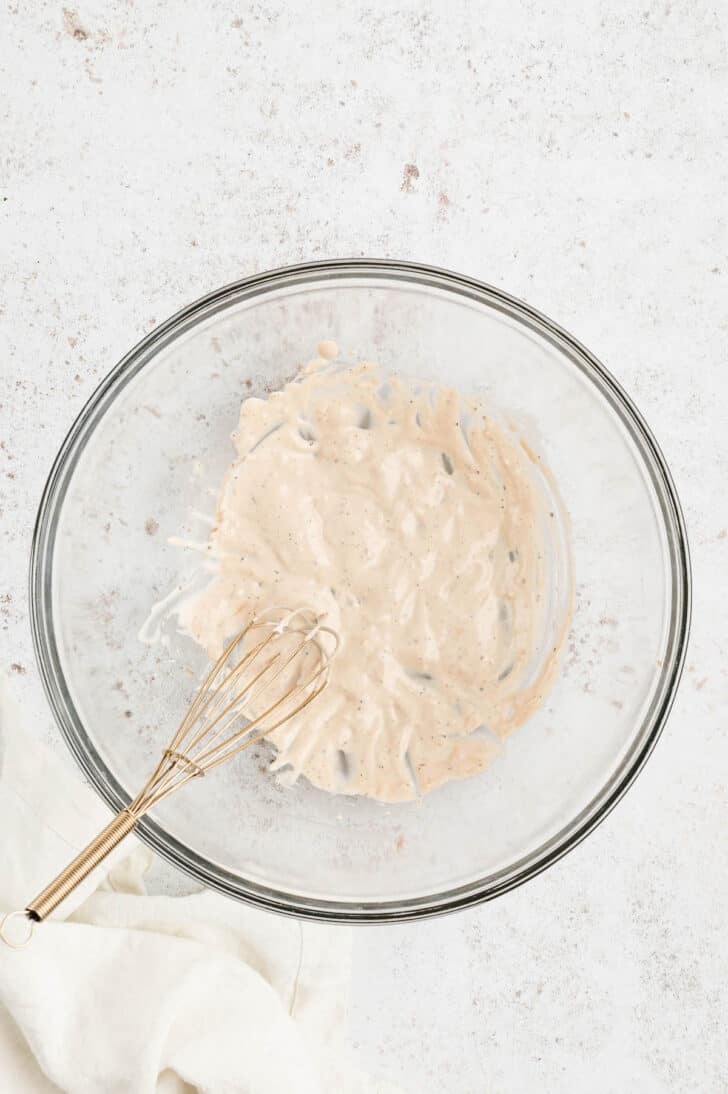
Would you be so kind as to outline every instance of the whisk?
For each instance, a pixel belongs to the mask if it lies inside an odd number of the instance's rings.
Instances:
[[[271,609],[256,616],[229,643],[202,682],[178,728],[142,790],[65,869],[22,910],[7,914],[0,922],[0,937],[14,948],[29,942],[36,923],[45,919],[136,826],[140,818],[169,795],[275,731],[309,705],[327,686],[330,661],[338,646],[338,635],[307,609]],[[23,940],[13,940],[6,928],[13,917],[25,917],[28,927]]]

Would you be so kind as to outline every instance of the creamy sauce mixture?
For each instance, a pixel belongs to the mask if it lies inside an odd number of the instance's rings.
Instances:
[[[232,437],[238,454],[224,481],[209,546],[215,569],[209,586],[182,611],[185,629],[213,656],[219,653],[225,636],[244,624],[257,605],[310,606],[338,632],[342,644],[332,664],[329,686],[311,707],[271,737],[277,753],[272,766],[294,779],[301,774],[321,789],[391,801],[409,800],[450,780],[484,770],[498,752],[497,740],[523,722],[542,699],[559,650],[534,658],[544,632],[544,554],[548,501],[534,470],[533,455],[517,436],[453,391],[385,377],[374,364],[336,368],[336,345],[327,341],[297,379],[266,399],[248,398],[242,405],[238,430]]]

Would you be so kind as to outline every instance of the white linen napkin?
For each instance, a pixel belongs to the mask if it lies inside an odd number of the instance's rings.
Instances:
[[[351,929],[300,922],[257,911],[208,891],[181,897],[147,895],[142,878],[153,856],[133,835],[64,903],[52,919],[38,925],[30,945],[15,951],[0,943],[0,1084],[3,1091],[31,1094],[61,1090],[74,1094],[189,1094],[193,1091],[229,1094],[396,1094],[395,1087],[360,1074],[345,1049]],[[3,848],[0,875],[0,912],[22,908],[110,818],[108,808],[47,749],[34,742],[5,698],[0,706],[0,830]]]

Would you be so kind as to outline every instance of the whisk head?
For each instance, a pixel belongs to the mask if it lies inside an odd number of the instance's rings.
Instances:
[[[272,733],[311,703],[327,685],[330,662],[338,647],[338,635],[310,610],[275,608],[260,613],[230,641],[201,684],[177,730],[148,783],[127,809],[135,816],[139,816],[190,780],[201,775]]]

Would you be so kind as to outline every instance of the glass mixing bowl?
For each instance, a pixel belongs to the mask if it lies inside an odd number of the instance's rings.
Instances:
[[[204,545],[216,493],[233,454],[230,438],[244,396],[268,392],[292,377],[322,337],[337,340],[344,360],[376,359],[386,371],[438,381],[480,398],[533,433],[556,481],[570,520],[576,593],[574,614],[558,680],[541,709],[505,742],[502,756],[481,776],[450,783],[417,802],[392,805],[323,793],[301,780],[294,788],[281,788],[267,771],[263,752],[247,753],[172,797],[139,824],[140,836],[159,853],[209,887],[279,912],[342,921],[401,920],[441,912],[493,897],[533,876],[563,855],[600,822],[634,779],[656,742],[673,701],[687,645],[690,596],[689,559],[683,520],[667,467],[642,417],[603,366],[570,335],[525,304],[469,278],[409,263],[350,260],[303,265],[248,278],[201,299],[158,327],[119,363],[88,402],[61,448],[41,502],[31,562],[32,625],[41,675],[61,732],[90,782],[115,811],[142,786],[178,720],[201,664],[201,653],[178,634],[163,604],[191,571],[190,556],[171,538]]]

